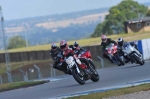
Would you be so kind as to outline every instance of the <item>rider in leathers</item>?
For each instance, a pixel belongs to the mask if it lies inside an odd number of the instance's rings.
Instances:
[[[60,51],[61,53],[61,49],[54,43],[52,43],[50,53],[50,55],[54,62],[56,58],[56,56],[57,56]]]
[[[102,35],[101,38],[102,41],[101,44],[103,54],[103,58],[104,57],[110,60],[111,63],[113,63],[113,62],[107,54],[106,49],[107,46],[112,43],[115,45],[117,45],[117,42],[111,39],[106,37],[106,35]]]
[[[125,63],[128,63],[130,60],[128,57],[124,56],[124,54],[123,50],[122,52],[122,47],[128,43],[129,42],[126,42],[122,39],[124,38],[118,38],[117,42],[118,44],[118,45],[117,49],[120,56],[122,56],[126,59]],[[138,51],[137,45],[134,43],[130,43],[131,46],[134,46]]]
[[[68,46],[68,43],[64,40],[63,39],[60,43],[60,47],[62,51],[63,58],[64,60],[66,56],[67,57],[71,56],[76,57],[76,58],[78,57],[74,56],[76,54],[74,53],[75,47],[74,49],[73,45]],[[82,58],[80,58],[80,61],[82,61],[88,66],[89,66],[88,61],[87,63],[86,59]],[[63,68],[66,68],[68,74],[69,71],[67,69],[67,65],[63,65],[66,66]],[[79,66],[84,67],[83,64],[79,64]]]
[[[54,43],[52,43],[50,53],[50,55],[54,62],[53,67],[54,68],[58,70],[63,71],[63,70],[59,65],[58,67],[58,63],[60,63],[60,61],[57,56],[60,52],[61,53],[62,50]]]
[[[75,41],[73,45],[74,52],[78,55],[83,51],[85,52],[87,50],[79,46],[78,42]]]

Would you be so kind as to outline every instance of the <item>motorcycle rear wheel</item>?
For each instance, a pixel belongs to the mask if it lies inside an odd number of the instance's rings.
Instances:
[[[99,75],[95,68],[94,67],[90,65],[90,69],[92,73],[91,79],[94,83],[95,82],[99,81]]]
[[[94,82],[100,81],[99,80],[99,75],[95,69],[95,73],[91,76],[91,80]]]
[[[92,65],[95,70],[96,68],[94,64],[93,61],[89,60],[90,65]]]

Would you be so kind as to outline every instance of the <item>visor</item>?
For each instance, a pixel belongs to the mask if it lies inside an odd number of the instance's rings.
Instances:
[[[102,42],[106,42],[107,39],[102,39]]]
[[[65,45],[60,46],[61,49],[64,49],[66,47],[66,43]]]

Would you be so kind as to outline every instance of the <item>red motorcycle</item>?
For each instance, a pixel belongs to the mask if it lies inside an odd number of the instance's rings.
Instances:
[[[62,54],[60,53],[61,54],[57,55],[59,63],[58,62],[58,67],[62,68],[64,67],[63,62],[67,63],[66,64],[67,69],[65,73],[73,76],[76,81],[80,84],[82,85],[85,84],[85,81],[90,79],[94,82],[100,81],[99,80],[99,75],[97,71],[90,65],[89,64],[86,59],[82,57],[78,58],[78,54],[73,54],[71,53],[65,56],[64,60],[62,60]],[[89,58],[91,56],[89,56],[90,54],[86,54],[86,56],[88,55]],[[81,54],[80,56],[82,56]]]
[[[118,66],[124,65],[124,63],[120,56],[119,55],[117,51],[117,45],[115,45],[111,43],[112,44],[109,44],[106,48],[106,56],[107,54],[109,58],[110,56],[110,58],[115,64],[116,62]]]

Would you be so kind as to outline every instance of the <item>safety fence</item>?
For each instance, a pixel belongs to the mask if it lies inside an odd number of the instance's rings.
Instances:
[[[146,60],[150,59],[150,39],[142,39],[144,40],[139,40],[137,43],[139,49],[143,54],[144,59]]]

